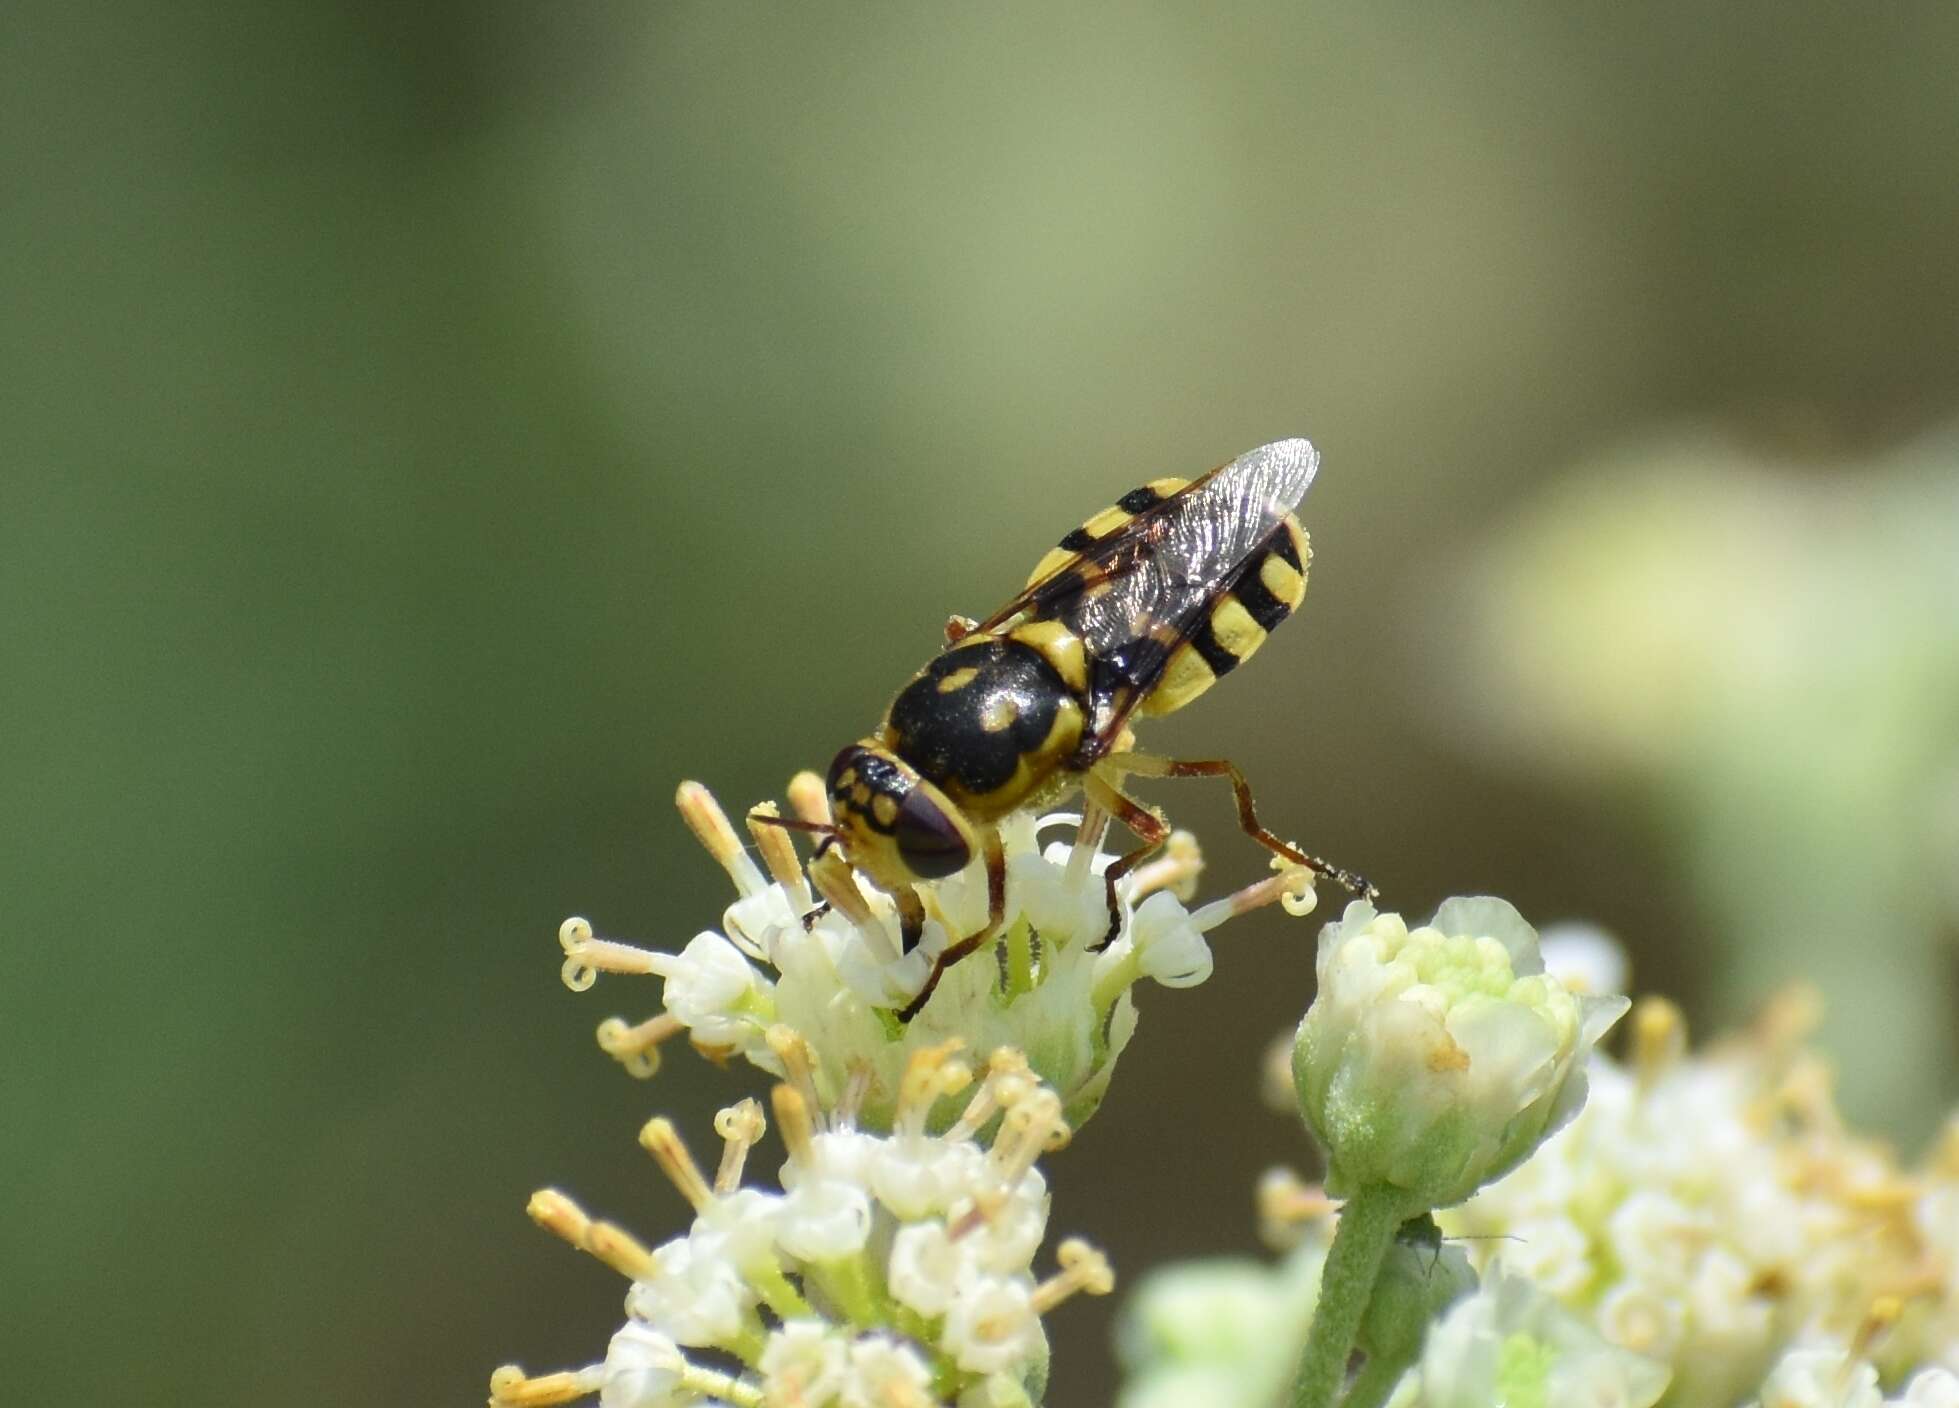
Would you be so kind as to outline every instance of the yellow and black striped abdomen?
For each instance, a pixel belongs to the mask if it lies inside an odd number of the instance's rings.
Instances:
[[[1028,586],[1041,582],[1066,566],[1094,544],[1114,532],[1139,514],[1155,506],[1187,486],[1189,481],[1172,477],[1155,480],[1125,495],[1115,504],[1097,513],[1061,539],[1058,545],[1045,554],[1028,578]]]
[[[1251,656],[1303,599],[1311,554],[1309,540],[1294,516],[1289,515],[1210,601],[1205,614],[1175,649],[1161,678],[1137,710],[1145,716],[1162,716],[1186,705]]]

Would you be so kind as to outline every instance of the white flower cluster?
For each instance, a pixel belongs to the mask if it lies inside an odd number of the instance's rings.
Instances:
[[[858,1103],[870,1085],[863,1072],[834,1106],[817,1096],[807,1047],[778,1038],[777,1051],[791,1079],[772,1092],[777,1127],[789,1152],[777,1192],[741,1186],[746,1155],[765,1127],[760,1107],[751,1099],[720,1113],[724,1152],[712,1181],[699,1169],[667,1120],[650,1121],[640,1139],[696,1212],[690,1232],[650,1251],[610,1224],[592,1221],[562,1194],[547,1190],[532,1199],[533,1218],[631,1278],[626,1325],[615,1334],[603,1364],[533,1379],[509,1366],[492,1379],[493,1408],[562,1403],[596,1391],[604,1408],[684,1408],[688,1405],[787,1408],[1024,1408],[1041,1400],[1048,1353],[1041,1317],[1074,1293],[1105,1294],[1114,1283],[1105,1259],[1083,1242],[1063,1241],[1056,1274],[1037,1282],[1030,1267],[1046,1231],[1049,1197],[1035,1158],[1069,1138],[1059,1096],[1036,1081],[1017,1052],[995,1051],[976,1092],[941,1135],[928,1132],[936,1104],[972,1084],[973,1070],[954,1059],[955,1041],[912,1053],[901,1078],[892,1132],[878,1136],[857,1128]]]
[[[1123,908],[1117,937],[1098,950],[1110,927],[1099,843],[1108,818],[1016,814],[1000,824],[1007,860],[1007,922],[992,949],[952,966],[916,1018],[906,1025],[895,1014],[917,995],[949,941],[984,928],[989,907],[982,865],[919,888],[928,916],[918,946],[903,955],[893,903],[830,856],[803,864],[784,829],[763,820],[774,808],[758,808],[748,827],[764,864],[757,866],[713,796],[691,782],[676,797],[682,815],[737,888],[719,931],[703,931],[674,955],[596,938],[585,919],[569,919],[560,931],[566,983],[582,991],[603,971],[660,975],[666,1012],[636,1026],[612,1019],[598,1031],[601,1045],[641,1076],[657,1068],[659,1043],[682,1033],[718,1059],[737,1054],[779,1078],[786,1073],[769,1033],[779,1027],[795,1032],[815,1054],[817,1088],[834,1101],[859,1069],[871,1073],[859,1114],[866,1127],[888,1128],[901,1072],[911,1054],[957,1036],[980,1058],[1003,1046],[1023,1051],[1037,1074],[1061,1093],[1068,1117],[1077,1124],[1093,1111],[1137,1022],[1130,990],[1143,977],[1173,988],[1201,984],[1213,968],[1206,934],[1234,915],[1277,901],[1297,915],[1312,909],[1311,873],[1296,867],[1193,911],[1184,907],[1203,863],[1194,839],[1178,832],[1162,856],[1118,882]],[[788,797],[799,821],[820,826],[829,819],[821,780],[806,772],[791,781]],[[1074,829],[1074,838],[1042,846],[1040,836],[1059,825]]]
[[[1583,1113],[1526,1164],[1441,1220],[1448,1231],[1475,1237],[1478,1257],[1526,1277],[1591,1318],[1608,1340],[1674,1365],[1672,1404],[1726,1408],[1759,1385],[1777,1353],[1807,1332],[1849,1338],[1878,1306],[1894,1300],[1908,1308],[1946,1303],[1947,1272],[1931,1254],[1923,1224],[1936,1218],[1931,1197],[1898,1170],[1885,1150],[1850,1137],[1833,1106],[1825,1067],[1799,1048],[1811,1004],[1793,997],[1774,1008],[1749,1037],[1688,1059],[1679,1015],[1664,1001],[1646,1000],[1635,1013],[1631,1069],[1601,1058],[1593,1064],[1591,1097]],[[1951,1348],[1929,1339],[1930,1317],[1918,1309],[1883,1339],[1878,1356],[1889,1373]]]

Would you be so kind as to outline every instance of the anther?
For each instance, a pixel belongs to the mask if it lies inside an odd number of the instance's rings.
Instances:
[[[1663,996],[1642,997],[1635,1005],[1631,1015],[1631,1057],[1641,1088],[1648,1089],[1683,1056],[1687,1045],[1687,1035],[1684,1017],[1676,1005]]]
[[[698,1212],[706,1211],[713,1203],[713,1193],[703,1175],[679,1136],[672,1122],[664,1117],[657,1117],[648,1121],[639,1134],[640,1143],[653,1157],[686,1201]]]
[[[1098,1250],[1082,1239],[1072,1238],[1062,1242],[1056,1252],[1061,1270],[1037,1286],[1030,1300],[1036,1314],[1044,1315],[1076,1293],[1098,1296],[1109,1294],[1114,1289],[1114,1275],[1107,1258]]]
[[[780,816],[780,810],[774,802],[766,801],[756,805],[748,815],[747,825],[771,877],[789,896],[794,907],[799,910],[807,907],[810,901],[809,890],[791,838],[784,828],[768,824],[756,818]]]
[[[813,1161],[815,1128],[809,1106],[797,1090],[786,1084],[779,1084],[771,1089],[771,1102],[778,1131],[787,1150],[791,1163],[805,1168]]]
[[[685,1024],[671,1014],[662,1013],[633,1026],[616,1017],[607,1019],[598,1026],[595,1037],[601,1050],[616,1060],[635,1078],[644,1079],[652,1077],[660,1067],[660,1044],[685,1031]]]
[[[602,1383],[603,1365],[596,1365],[577,1371],[564,1371],[530,1379],[518,1365],[504,1365],[490,1376],[490,1408],[543,1408],[547,1405],[565,1404],[598,1391]]]
[[[1307,1184],[1290,1168],[1277,1167],[1267,1171],[1259,1180],[1256,1197],[1258,1219],[1269,1235],[1287,1233],[1293,1228],[1330,1217],[1338,1205],[1317,1185]],[[1273,1235],[1272,1240],[1287,1241],[1285,1236]]]
[[[880,963],[896,964],[901,956],[897,946],[883,922],[878,918],[857,886],[853,872],[837,852],[833,850],[814,858],[808,868],[808,875],[816,890],[829,905],[853,925]]]
[[[1034,1086],[1031,1070],[1023,1053],[1013,1047],[998,1047],[988,1057],[988,1074],[960,1117],[945,1134],[947,1142],[958,1142],[973,1138],[1000,1109],[1009,1107],[1024,1097]]]
[[[1054,1092],[1043,1087],[1029,1094],[1007,1110],[988,1157],[1004,1185],[1010,1188],[1016,1185],[1058,1135],[1064,1143],[1068,1132],[1061,1115],[1061,1101]]]
[[[1168,838],[1163,854],[1132,872],[1129,882],[1129,899],[1136,902],[1160,890],[1167,890],[1181,902],[1188,903],[1194,895],[1197,880],[1204,867],[1201,850],[1192,832],[1178,829]]]
[[[782,1065],[787,1079],[802,1098],[816,1127],[824,1127],[823,1113],[824,1107],[815,1079],[814,1062],[809,1044],[798,1032],[784,1024],[776,1023],[765,1032],[765,1042]]]
[[[826,785],[821,777],[813,772],[805,770],[797,773],[790,780],[787,787],[787,796],[793,813],[804,822],[827,825],[834,823],[829,804]]]
[[[707,788],[698,782],[682,782],[676,792],[676,805],[689,828],[714,860],[724,868],[740,894],[747,896],[759,893],[767,886],[762,873],[749,857],[723,809]]]
[[[722,1156],[713,1185],[716,1194],[725,1196],[734,1192],[739,1186],[748,1152],[766,1131],[766,1124],[759,1103],[750,1097],[718,1112],[714,1126],[717,1133],[725,1142]]]
[[[951,1060],[952,1055],[964,1045],[962,1039],[954,1037],[934,1046],[918,1049],[910,1054],[901,1078],[897,1104],[897,1127],[914,1136],[923,1134],[932,1108],[941,1097],[954,1095],[971,1083],[972,1075],[969,1066]]]
[[[594,1222],[568,1197],[554,1189],[543,1189],[533,1194],[527,1206],[527,1212],[536,1223],[576,1248],[591,1255],[629,1279],[642,1280],[653,1276],[657,1266],[654,1255],[626,1231],[608,1222]]]

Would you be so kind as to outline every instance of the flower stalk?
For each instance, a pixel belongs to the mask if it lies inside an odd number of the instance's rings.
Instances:
[[[1322,1273],[1320,1291],[1308,1341],[1299,1363],[1292,1400],[1293,1408],[1330,1408],[1345,1379],[1346,1366],[1384,1260],[1403,1221],[1428,1211],[1415,1203],[1408,1193],[1384,1182],[1357,1189],[1342,1206],[1333,1242]]]

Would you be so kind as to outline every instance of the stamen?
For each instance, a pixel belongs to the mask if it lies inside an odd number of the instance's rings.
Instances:
[[[1749,1035],[1772,1056],[1786,1057],[1813,1035],[1823,1019],[1824,999],[1821,990],[1811,983],[1796,981],[1776,993],[1749,1027]]]
[[[675,970],[678,961],[672,955],[594,937],[590,922],[575,916],[564,921],[559,932],[559,942],[567,957],[560,976],[567,987],[574,991],[586,991],[593,985],[599,971],[635,975],[656,974],[665,977]]]
[[[868,1062],[860,1059],[851,1064],[845,1086],[832,1112],[832,1123],[835,1128],[843,1130],[856,1130],[858,1118],[875,1078],[875,1071]]]
[[[1903,1303],[1896,1296],[1882,1295],[1874,1299],[1856,1332],[1852,1342],[1852,1355],[1859,1360],[1872,1358],[1880,1340],[1902,1317],[1904,1309]]]
[[[1018,1184],[1042,1152],[1063,1146],[1071,1134],[1063,1120],[1060,1097],[1043,1086],[1022,1098],[1007,1110],[988,1157],[1003,1185],[1010,1188]]]
[[[593,1256],[629,1279],[642,1280],[650,1278],[658,1268],[655,1256],[628,1232],[609,1222],[593,1222],[573,1200],[554,1189],[543,1189],[533,1194],[527,1206],[527,1212],[536,1223],[576,1248]]]
[[[716,1132],[726,1142],[714,1182],[714,1193],[724,1196],[738,1190],[748,1152],[766,1131],[766,1124],[759,1103],[750,1097],[718,1112],[715,1121]]]
[[[1664,997],[1649,996],[1640,999],[1634,1006],[1631,1016],[1631,1058],[1641,1089],[1650,1089],[1660,1077],[1684,1056],[1687,1044],[1687,1032],[1683,1014],[1677,1006]]]
[[[988,1056],[988,1075],[957,1121],[947,1130],[944,1137],[949,1143],[972,1139],[1000,1109],[1017,1103],[1034,1087],[1034,1077],[1023,1053],[1013,1047],[998,1047]]]
[[[655,1159],[674,1186],[697,1212],[705,1212],[713,1204],[713,1193],[671,1121],[663,1117],[655,1117],[643,1127],[639,1136],[641,1144]]]
[[[808,1167],[814,1158],[813,1140],[816,1132],[809,1106],[797,1090],[786,1084],[779,1084],[771,1089],[771,1100],[777,1128],[786,1148],[791,1162],[800,1167]]]
[[[812,860],[808,868],[809,877],[819,894],[854,926],[881,963],[896,964],[901,956],[895,943],[884,925],[874,913],[860,890],[848,865],[834,850]]]
[[[1275,1167],[1261,1176],[1257,1190],[1257,1214],[1261,1224],[1272,1240],[1285,1241],[1294,1228],[1330,1217],[1337,1207],[1320,1186],[1305,1183],[1291,1168]]]
[[[919,1049],[911,1053],[901,1078],[897,1104],[896,1128],[915,1137],[923,1134],[932,1108],[940,1098],[958,1093],[972,1082],[970,1066],[950,1060],[952,1055],[963,1046],[963,1039],[954,1037],[934,1046]]]
[[[594,1365],[578,1371],[566,1371],[530,1378],[515,1364],[500,1367],[491,1375],[489,1404],[494,1408],[540,1408],[567,1403],[599,1391],[603,1380],[603,1365]]]
[[[1109,1294],[1114,1289],[1114,1275],[1107,1259],[1101,1252],[1081,1238],[1063,1240],[1056,1252],[1061,1270],[1038,1286],[1030,1298],[1036,1315],[1044,1315],[1073,1295],[1079,1293],[1097,1296]]]
[[[1230,919],[1286,899],[1288,912],[1310,913],[1311,903],[1303,910],[1294,909],[1294,905],[1314,898],[1310,872],[1303,867],[1288,867],[1279,873],[1240,889],[1225,898],[1207,903],[1191,913],[1191,922],[1201,932],[1208,932]]]
[[[758,816],[780,816],[779,808],[772,800],[756,804],[749,814],[747,825],[771,877],[791,898],[794,908],[800,910],[809,907],[810,897],[808,886],[792,840],[785,829],[757,820]]]
[[[796,1030],[779,1023],[770,1027],[765,1034],[765,1040],[771,1051],[783,1065],[786,1077],[802,1098],[813,1122],[819,1128],[824,1127],[823,1113],[824,1107],[815,1079],[813,1054],[807,1042]]]
[[[1075,842],[1071,849],[1064,878],[1069,887],[1079,887],[1088,876],[1110,822],[1110,815],[1091,798],[1084,797],[1082,817]]]
[[[610,1018],[600,1024],[596,1033],[597,1043],[604,1052],[615,1059],[635,1078],[644,1079],[652,1077],[660,1067],[660,1044],[685,1031],[685,1024],[671,1014],[662,1013],[635,1025],[629,1025],[621,1018]]]
[[[676,804],[686,824],[710,855],[726,871],[738,892],[745,897],[761,892],[767,886],[762,873],[749,857],[723,809],[707,788],[698,782],[682,782],[676,792]]]
[[[834,819],[829,804],[826,786],[822,778],[813,772],[805,770],[797,773],[790,780],[787,787],[787,796],[793,813],[803,821],[825,825],[833,824]]]
[[[1160,890],[1168,889],[1180,902],[1188,903],[1194,895],[1197,880],[1204,866],[1201,850],[1192,832],[1179,829],[1170,835],[1162,855],[1134,871],[1129,880],[1129,899],[1136,902]]]

